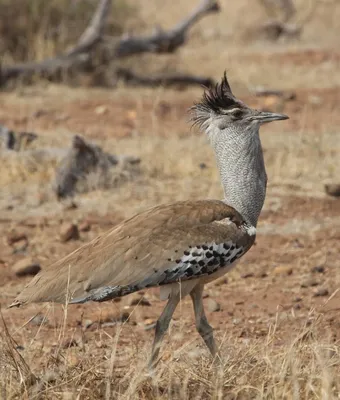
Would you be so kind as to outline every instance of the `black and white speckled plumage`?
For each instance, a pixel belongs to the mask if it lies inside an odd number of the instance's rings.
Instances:
[[[156,286],[160,286],[202,277],[210,275],[216,272],[220,269],[232,264],[243,255],[245,250],[243,246],[238,246],[230,241],[223,243],[218,243],[213,242],[198,246],[191,247],[184,251],[183,255],[175,260],[170,259],[167,261],[173,261],[173,265],[159,274],[157,270],[149,277],[136,285],[116,286],[107,286],[91,291],[85,296],[81,298],[72,299],[69,303],[81,303],[89,301],[95,301],[100,302],[127,295],[142,289]]]

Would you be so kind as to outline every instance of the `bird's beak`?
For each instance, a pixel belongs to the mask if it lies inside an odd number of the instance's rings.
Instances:
[[[263,111],[257,111],[257,112],[253,117],[253,119],[258,121],[261,123],[266,123],[279,120],[285,120],[290,118],[287,115],[269,112]]]

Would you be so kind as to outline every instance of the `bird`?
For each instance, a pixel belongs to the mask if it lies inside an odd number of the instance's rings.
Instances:
[[[230,271],[255,242],[257,222],[265,200],[267,180],[259,131],[261,125],[269,122],[288,119],[286,115],[253,109],[235,97],[231,90],[225,71],[222,80],[214,86],[204,88],[202,98],[189,109],[191,122],[206,134],[215,154],[224,193],[223,199],[207,199],[187,200],[159,205],[141,212],[115,226],[65,257],[51,264],[37,274],[26,286],[9,307],[18,307],[28,303],[47,302],[79,304],[91,301],[102,302],[154,287],[160,287],[160,298],[167,302],[155,325],[155,332],[148,365],[152,369],[158,364],[161,345],[175,310],[181,300],[188,294],[192,299],[196,328],[214,359],[220,358],[220,351],[215,341],[212,328],[208,322],[203,305],[203,292],[205,284],[218,278]]]

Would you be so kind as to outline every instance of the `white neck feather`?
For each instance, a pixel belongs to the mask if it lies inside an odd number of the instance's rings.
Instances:
[[[224,199],[225,203],[233,207],[244,217],[247,222],[256,227],[258,219],[264,203],[266,193],[267,177],[264,164],[262,148],[259,133],[259,126],[251,126],[237,131],[232,125],[220,130],[218,126],[210,123],[206,130],[216,155],[217,162],[224,191]]]

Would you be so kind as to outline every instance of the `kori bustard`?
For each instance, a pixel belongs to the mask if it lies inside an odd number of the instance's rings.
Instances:
[[[201,130],[206,132],[215,152],[224,192],[224,200],[192,200],[157,206],[132,217],[46,268],[33,278],[9,307],[20,306],[30,302],[56,302],[72,304],[93,301],[102,302],[147,288],[160,286],[161,299],[169,300],[156,324],[154,341],[150,361],[152,367],[157,361],[162,339],[167,330],[173,314],[180,300],[189,294],[192,300],[197,328],[213,357],[219,353],[213,335],[213,331],[206,318],[202,301],[203,285],[227,273],[251,247],[255,240],[257,222],[265,199],[267,179],[259,133],[260,126],[268,122],[287,119],[286,115],[260,111],[251,108],[234,97],[225,73],[221,83],[205,91],[201,100],[191,108],[192,120]]]

